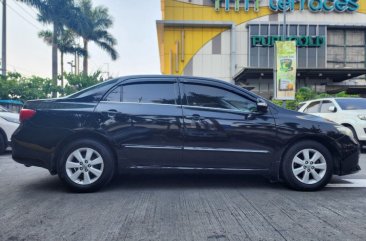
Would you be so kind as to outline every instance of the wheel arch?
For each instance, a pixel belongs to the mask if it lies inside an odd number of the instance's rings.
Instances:
[[[84,139],[91,139],[102,143],[108,147],[112,153],[113,156],[115,161],[116,168],[118,168],[118,156],[116,151],[113,147],[113,142],[103,135],[99,133],[97,133],[90,131],[79,131],[67,137],[60,142],[56,147],[54,156],[52,159],[52,165],[51,170],[50,170],[53,175],[57,174],[57,166],[59,162],[59,161],[63,154],[62,152],[67,145],[69,143],[77,140]]]
[[[4,151],[5,151],[9,144],[8,142],[8,138],[4,130],[0,127],[0,135],[3,139],[4,143]],[[1,150],[0,150],[1,153],[3,151]]]
[[[333,173],[337,173],[340,169],[340,165],[339,160],[339,152],[336,146],[332,144],[332,140],[329,137],[317,135],[318,136],[304,136],[292,139],[286,143],[285,147],[278,157],[280,157],[279,162],[275,170],[275,179],[277,179],[278,180],[282,178],[282,173],[281,173],[283,162],[284,157],[292,145],[293,145],[300,142],[308,141],[312,141],[317,142],[322,145],[329,150],[330,153],[332,157],[333,163],[333,169],[334,167]]]

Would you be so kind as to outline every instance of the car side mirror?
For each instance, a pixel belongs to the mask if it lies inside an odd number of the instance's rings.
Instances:
[[[267,112],[268,110],[268,105],[266,101],[260,98],[258,98],[257,101],[257,111],[262,112]]]
[[[333,113],[337,112],[337,108],[334,106],[330,106],[328,110]]]

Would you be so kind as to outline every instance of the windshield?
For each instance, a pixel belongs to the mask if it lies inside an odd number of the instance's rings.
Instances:
[[[366,99],[358,98],[354,98],[356,99],[336,99],[337,103],[338,103],[342,110],[366,110]]]

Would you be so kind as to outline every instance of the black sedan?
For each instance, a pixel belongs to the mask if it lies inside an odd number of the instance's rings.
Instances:
[[[109,182],[116,172],[134,169],[205,170],[264,174],[274,181],[283,180],[290,187],[297,190],[318,190],[325,186],[333,175],[345,175],[359,171],[359,146],[349,129],[318,117],[285,110],[258,96],[237,86],[217,80],[191,77],[163,76],[133,76],[115,79],[92,87],[65,98],[31,101],[27,102],[20,114],[21,124],[12,137],[14,160],[27,166],[36,166],[48,169],[51,174],[58,174],[61,180],[73,190],[81,192],[95,191]]]

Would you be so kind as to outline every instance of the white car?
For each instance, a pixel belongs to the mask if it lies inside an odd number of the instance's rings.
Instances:
[[[366,99],[360,98],[327,98],[321,99],[313,100],[301,103],[298,111],[319,116],[337,123],[349,128],[352,132],[354,137],[358,140],[364,149],[366,146]]]
[[[18,128],[19,124],[19,114],[10,112],[4,108],[0,106],[0,154],[2,154],[10,145],[10,139],[15,130]]]

